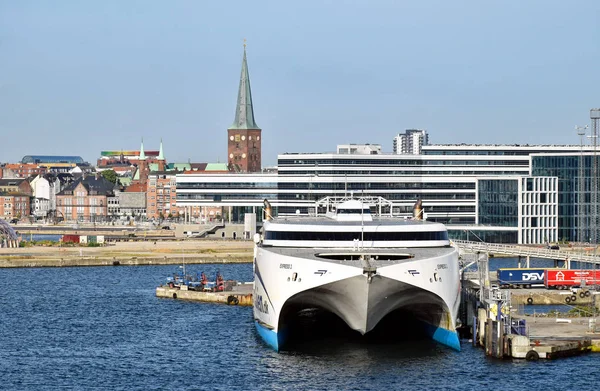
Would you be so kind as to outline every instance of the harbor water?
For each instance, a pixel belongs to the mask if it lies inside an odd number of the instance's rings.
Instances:
[[[42,241],[59,242],[61,239],[63,235],[53,234],[23,234],[25,235],[21,235],[23,241]]]
[[[220,305],[155,298],[155,287],[178,269],[172,266],[0,269],[0,282],[4,288],[0,293],[0,389],[12,390],[342,390],[475,390],[495,388],[528,389],[588,389],[596,384],[594,375],[600,362],[600,355],[589,355],[552,361],[503,361],[486,358],[481,349],[471,347],[468,341],[462,341],[462,352],[456,352],[428,340],[414,340],[408,336],[389,335],[389,339],[369,340],[337,329],[339,325],[331,322],[325,335],[310,331],[311,324],[306,324],[308,342],[293,344],[293,349],[277,353],[266,347],[256,335],[252,319],[252,308]],[[219,268],[227,280],[252,281],[252,265],[248,264],[226,265],[188,265],[190,271],[206,272],[211,278]]]

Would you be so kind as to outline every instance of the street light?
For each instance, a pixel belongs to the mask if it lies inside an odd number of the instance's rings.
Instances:
[[[578,241],[583,243],[585,234],[584,230],[585,222],[585,214],[583,213],[584,197],[585,187],[584,182],[583,144],[584,137],[588,128],[588,125],[582,126],[577,126],[576,124],[575,129],[580,137],[580,155],[579,164],[578,187],[578,212],[579,216],[578,227]]]

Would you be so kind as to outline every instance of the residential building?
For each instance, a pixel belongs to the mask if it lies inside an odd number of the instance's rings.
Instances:
[[[179,211],[176,205],[176,175],[177,171],[151,171],[148,180],[148,184],[146,197],[147,213],[148,218],[158,220],[164,219],[168,217],[179,217]]]
[[[29,181],[25,178],[14,178],[8,179],[4,178],[0,180],[0,192],[5,193],[15,193],[26,194],[30,196],[32,195],[32,189]]]
[[[38,219],[47,217],[50,212],[56,209],[56,197],[55,197],[59,190],[55,192],[55,187],[60,188],[60,180],[53,175],[49,174],[38,175],[30,182],[32,189],[32,194],[33,198],[32,203],[32,215]]]
[[[57,200],[57,211],[65,220],[70,221],[99,222],[107,220],[108,208],[107,210],[108,198],[114,197],[113,184],[99,175],[94,176],[85,176],[78,179],[71,183],[56,196]]]
[[[29,194],[17,193],[0,192],[0,218],[5,220],[20,219],[29,216],[30,208],[30,198]]]
[[[22,163],[7,163],[2,166],[3,171],[7,174],[2,176],[5,178],[25,178],[42,174],[45,174],[47,171],[47,167],[41,166],[35,163],[30,163],[26,164]]]
[[[167,218],[183,220],[187,222],[208,222],[222,218],[222,210],[220,206],[201,206],[187,205],[177,206],[177,195],[176,176],[181,173],[201,175],[208,179],[213,175],[225,174],[229,172],[226,164],[218,163],[175,163],[169,165],[169,171],[151,171],[149,177],[147,195],[147,213],[148,219],[162,220]]]
[[[407,129],[404,134],[399,134],[393,138],[393,153],[397,154],[420,155],[423,145],[428,145],[428,135],[425,130],[417,129]]]

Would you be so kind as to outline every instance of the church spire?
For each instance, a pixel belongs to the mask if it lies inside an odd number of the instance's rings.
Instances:
[[[145,160],[146,158],[144,150],[143,142],[143,138],[142,137],[141,144],[139,158],[139,160]]]
[[[160,145],[159,154],[157,159],[160,160],[166,160],[164,159],[163,148],[163,144],[162,139],[161,137]]]
[[[234,123],[228,129],[260,129],[256,123],[254,117],[251,92],[250,82],[247,63],[246,52],[246,44],[244,39],[244,50],[242,66],[237,103],[235,119]]]

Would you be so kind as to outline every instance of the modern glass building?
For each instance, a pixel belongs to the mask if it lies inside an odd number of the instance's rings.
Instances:
[[[564,187],[566,194],[560,193],[559,176],[548,171],[547,163],[540,163],[537,169],[533,167],[530,155],[540,156],[573,154],[581,149],[576,145],[431,145],[423,146],[423,155],[313,153],[278,155],[277,173],[263,174],[177,174],[177,206],[223,206],[236,221],[242,221],[244,213],[254,211],[260,216],[264,198],[268,199],[279,216],[311,213],[317,200],[327,196],[361,195],[368,196],[380,196],[392,202],[394,215],[411,216],[414,203],[421,198],[427,220],[446,223],[452,238],[474,239],[478,236],[487,241],[513,243],[544,243],[560,240],[565,229],[558,218],[560,212],[569,213],[564,203],[572,186]]]
[[[592,171],[594,157],[592,153],[585,152],[576,154],[532,154],[531,159],[531,173],[535,176],[554,176],[558,178],[558,233],[560,240],[584,242],[590,242],[594,237],[599,238],[598,224],[593,220],[595,215],[594,208],[592,195],[593,185],[593,175]]]
[[[31,163],[38,164],[51,163],[49,164],[55,163],[54,164],[58,163],[79,164],[83,164],[86,162],[79,156],[59,156],[37,155],[27,155],[22,158],[21,163],[26,164]]]

